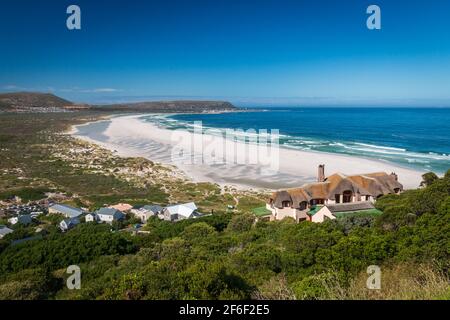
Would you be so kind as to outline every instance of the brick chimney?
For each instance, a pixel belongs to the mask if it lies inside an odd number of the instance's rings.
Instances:
[[[393,171],[390,175],[393,177],[394,177],[395,180],[398,181],[398,175],[394,172]]]
[[[325,166],[326,165],[322,164],[318,166],[318,182],[324,182],[325,180]]]

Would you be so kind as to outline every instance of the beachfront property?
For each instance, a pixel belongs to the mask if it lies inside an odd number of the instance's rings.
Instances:
[[[3,225],[0,225],[0,239],[1,239],[8,234],[12,233],[13,231],[13,230]]]
[[[8,219],[8,222],[12,225],[20,224],[24,225],[28,225],[28,224],[32,223],[32,219],[31,215],[18,215],[18,216]]]
[[[94,213],[86,215],[85,220],[86,218],[86,222],[90,222],[95,221],[112,224],[115,221],[120,221],[124,219],[126,215],[122,212],[116,209],[110,208],[101,208]]]
[[[266,205],[266,209],[271,212],[271,220],[281,220],[289,216],[297,221],[306,221],[321,222],[325,219],[335,217],[333,210],[337,208],[345,209],[345,206],[338,206],[341,204],[358,203],[364,203],[363,207],[368,207],[369,203],[373,203],[381,196],[389,194],[398,194],[403,191],[403,185],[398,182],[398,176],[394,173],[389,174],[382,172],[354,175],[345,175],[340,173],[336,173],[327,177],[325,175],[325,164],[318,167],[318,182],[304,185],[302,187],[278,191],[273,193]],[[330,205],[336,205],[334,208]],[[317,210],[320,207],[322,211]],[[359,209],[350,211],[359,211]]]
[[[64,216],[69,219],[78,217],[87,212],[84,211],[84,210],[67,205],[63,204],[54,204],[48,207],[50,208],[48,209],[49,213],[56,214],[60,214]]]
[[[166,207],[162,212],[162,218],[167,221],[178,221],[186,219],[195,218],[196,218],[202,215],[201,214],[197,212],[197,206],[192,202],[190,203],[182,204],[170,206]]]
[[[135,208],[130,211],[136,218],[140,219],[143,224],[147,223],[148,219],[151,217],[161,215],[164,209],[164,208],[158,205],[146,205],[144,206],[139,208]]]
[[[65,232],[71,229],[80,223],[79,219],[76,216],[75,218],[65,219],[60,222],[59,227],[61,231]]]

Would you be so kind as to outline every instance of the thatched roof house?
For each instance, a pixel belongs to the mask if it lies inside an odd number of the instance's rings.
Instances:
[[[403,190],[402,184],[398,182],[398,176],[394,173],[388,174],[384,172],[377,172],[375,173],[352,175],[348,176],[341,173],[336,173],[324,179],[318,179],[324,181],[303,185],[302,187],[284,190],[273,193],[269,201],[270,205],[276,208],[284,208],[289,207],[304,210],[308,206],[327,203],[345,203],[363,201],[372,201],[383,195],[390,194],[397,194]]]

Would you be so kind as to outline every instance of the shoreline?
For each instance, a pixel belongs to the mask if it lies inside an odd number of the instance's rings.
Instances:
[[[317,167],[320,163],[326,165],[326,176],[338,172],[345,174],[359,174],[382,171],[389,172],[396,172],[399,176],[399,181],[404,185],[405,189],[417,188],[421,181],[421,176],[424,172],[406,168],[384,161],[324,152],[296,150],[280,147],[275,150],[279,163],[276,171],[273,163],[266,163],[266,167],[256,164],[227,164],[207,163],[203,161],[192,163],[181,160],[174,161],[172,154],[174,147],[181,147],[185,149],[190,147],[189,141],[197,141],[201,138],[207,149],[209,140],[225,144],[225,138],[208,135],[201,135],[184,131],[174,134],[174,130],[160,128],[152,124],[137,119],[150,113],[129,115],[123,114],[110,116],[104,119],[73,126],[67,133],[75,137],[101,146],[112,151],[123,157],[143,157],[149,160],[179,169],[193,182],[210,182],[219,184],[222,188],[227,187],[233,187],[237,189],[265,191],[296,187],[316,181]],[[246,144],[245,150],[250,154],[267,152],[267,149],[261,150],[262,146]],[[191,156],[194,160],[205,156],[196,153],[194,149]],[[236,150],[227,146],[224,151],[231,152],[235,158]],[[243,143],[236,142],[236,148],[244,147]],[[167,114],[156,113],[152,115],[158,116]]]

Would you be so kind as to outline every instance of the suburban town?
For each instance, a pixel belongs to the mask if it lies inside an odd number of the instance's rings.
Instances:
[[[46,223],[39,218],[47,216],[60,217],[61,221],[57,225],[63,233],[70,230],[81,222],[106,223],[112,225],[116,223],[125,223],[124,226],[131,229],[126,230],[136,233],[145,232],[140,230],[151,217],[156,217],[159,219],[172,222],[176,222],[185,219],[194,219],[208,215],[198,212],[195,203],[189,203],[173,205],[162,207],[158,205],[147,205],[136,207],[127,204],[121,203],[107,207],[103,207],[93,212],[89,212],[87,208],[77,208],[61,203],[56,203],[48,198],[37,202],[30,202],[24,205],[19,197],[15,197],[4,201],[0,201],[0,219],[7,219],[8,225],[0,225],[1,232],[0,239],[13,232],[9,227],[35,225],[36,233],[41,233],[44,229]]]

